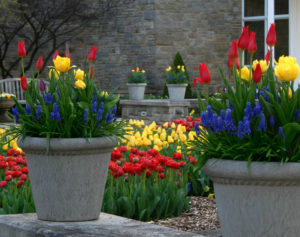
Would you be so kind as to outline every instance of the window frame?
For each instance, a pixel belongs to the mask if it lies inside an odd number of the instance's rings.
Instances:
[[[289,10],[289,14],[283,14],[275,15],[275,0],[264,0],[264,16],[245,16],[245,0],[242,0],[242,26],[245,26],[245,22],[252,21],[264,21],[264,33],[266,38],[268,31],[270,25],[275,22],[275,20],[287,19],[289,23],[289,40],[288,44],[289,50],[289,54],[290,56],[291,46],[291,30],[290,24],[291,26],[290,19],[290,8]],[[266,55],[268,48],[268,47],[265,41],[264,43],[265,47],[264,48],[264,55]],[[292,0],[288,0],[289,2],[289,8]],[[273,56],[275,55],[275,47],[273,50],[274,53]],[[244,63],[244,56],[243,58],[243,65]]]

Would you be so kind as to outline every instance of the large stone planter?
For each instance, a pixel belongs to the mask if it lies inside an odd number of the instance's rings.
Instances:
[[[147,84],[145,83],[127,83],[128,88],[129,98],[132,100],[143,100],[144,98],[145,89]]]
[[[247,162],[239,161],[222,160],[210,159],[202,170],[213,180],[217,206],[221,225],[222,237],[281,237],[285,236],[292,237],[298,237],[300,232],[300,163],[283,163],[269,162],[265,163],[261,162],[252,162],[250,168],[249,172],[247,168]]]
[[[25,151],[29,172],[35,206],[38,218],[42,220],[53,221],[85,221],[98,219],[101,210],[102,202],[110,158],[110,153],[115,145],[117,144],[117,140],[113,137],[105,138],[91,138],[87,141],[85,138],[63,139],[50,139],[50,146],[49,153],[46,155],[46,150],[47,142],[46,138],[26,137],[25,141],[19,141],[19,146]]]
[[[8,113],[11,107],[13,107],[15,104],[14,100],[10,98],[1,98],[0,101],[0,122],[5,123],[10,122],[14,122],[14,119],[10,118],[8,115]]]
[[[167,84],[168,91],[169,95],[169,99],[173,101],[175,101],[184,100],[187,84]]]

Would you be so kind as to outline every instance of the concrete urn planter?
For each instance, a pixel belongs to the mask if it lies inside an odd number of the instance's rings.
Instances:
[[[147,83],[127,83],[128,88],[129,98],[132,100],[143,100],[144,98],[145,89],[147,85]]]
[[[114,147],[117,143],[117,139],[113,137],[95,138],[91,138],[87,140],[84,138],[69,138],[64,139],[54,138],[50,139],[49,153],[46,152],[47,142],[47,138],[27,137],[23,141],[19,141],[19,145],[25,152],[31,183],[33,196],[38,219],[50,221],[85,221],[98,219],[101,210],[104,191],[110,159],[110,154]]]
[[[10,118],[8,115],[9,110],[15,105],[15,103],[13,99],[9,98],[1,98],[0,101],[0,122],[4,123],[9,122],[14,122],[14,119]]]
[[[184,100],[187,84],[167,84],[168,91],[169,95],[169,99],[173,101],[177,101]]]
[[[300,216],[300,163],[258,162],[252,162],[250,166],[250,172],[247,168],[247,162],[242,161],[222,160],[210,159],[203,168],[203,171],[213,180],[217,206],[221,225],[222,237],[282,237],[282,236],[295,237],[299,236],[300,230],[299,220]]]

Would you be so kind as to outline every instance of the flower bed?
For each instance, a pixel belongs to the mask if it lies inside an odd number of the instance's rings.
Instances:
[[[196,167],[197,159],[193,154],[187,152],[189,140],[193,140],[196,134],[194,130],[194,123],[201,121],[198,118],[194,119],[190,116],[185,120],[175,120],[159,126],[154,122],[146,127],[143,121],[130,120],[127,127],[130,131],[126,138],[121,140],[121,144],[112,151],[108,177],[103,202],[102,211],[123,216],[130,218],[142,220],[151,220],[180,215],[184,208],[188,208],[188,194],[208,195],[212,197],[210,190],[210,181]],[[2,156],[0,156],[0,214],[6,214],[34,212],[34,205],[29,181],[27,178],[27,171],[25,155],[22,150],[18,147],[14,139],[7,145],[2,147]]]

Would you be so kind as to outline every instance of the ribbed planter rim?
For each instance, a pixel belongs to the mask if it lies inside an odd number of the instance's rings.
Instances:
[[[72,147],[72,152],[80,151],[85,150],[102,150],[106,148],[110,149],[112,145],[111,146],[111,142],[117,144],[117,138],[114,136],[108,136],[104,137],[80,138],[50,138],[50,144],[49,149],[50,153],[54,151],[70,152],[70,147]],[[29,151],[42,152],[46,152],[47,142],[47,138],[35,137],[30,137],[28,136],[23,139],[25,140],[19,139],[18,143],[20,147],[28,152]]]
[[[167,86],[172,87],[187,87],[188,84],[166,84]]]
[[[146,83],[127,83],[127,86],[145,86],[148,84]]]
[[[258,181],[262,180],[267,181],[292,181],[300,181],[300,162],[290,162],[286,163],[274,162],[251,162],[249,170],[247,166],[247,161],[224,160],[218,159],[209,159],[203,168],[203,170],[213,181],[217,178],[232,179],[246,179],[252,181]]]

